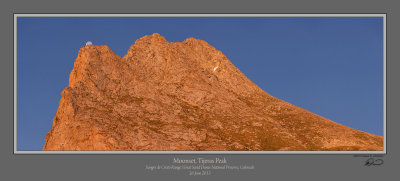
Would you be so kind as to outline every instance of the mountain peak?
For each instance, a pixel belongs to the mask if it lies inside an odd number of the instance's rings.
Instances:
[[[182,42],[169,43],[160,34],[156,33],[139,38],[130,48],[127,54],[122,58],[116,55],[106,45],[88,45],[81,48],[71,73],[68,87],[64,89],[57,112],[53,121],[53,126],[47,135],[43,150],[148,150],[189,151],[210,150],[230,151],[245,150],[249,151],[294,150],[383,150],[383,138],[341,125],[267,94],[235,67],[223,53],[202,40],[189,38]]]
[[[75,87],[79,83],[87,82],[93,74],[97,74],[101,75],[103,73],[99,73],[98,70],[100,67],[111,66],[116,63],[120,61],[121,57],[117,55],[106,45],[84,45],[79,51],[77,58],[74,63],[74,67],[70,75],[69,80],[69,87]]]
[[[146,35],[136,41],[135,44],[138,42],[143,42],[141,41],[148,43],[168,43],[166,39],[158,33],[154,33],[151,35]]]
[[[79,51],[79,53],[83,53],[85,51],[99,51],[103,52],[107,51],[111,51],[111,49],[107,46],[109,45],[86,45],[82,47],[81,48]]]
[[[191,37],[186,39],[182,42],[185,44],[196,44],[209,45],[206,41],[199,39]]]

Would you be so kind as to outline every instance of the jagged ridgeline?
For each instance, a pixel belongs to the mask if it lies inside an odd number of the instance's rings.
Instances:
[[[383,138],[339,124],[269,95],[250,80],[233,65],[223,53],[202,40],[189,38],[182,42],[168,42],[160,34],[146,35],[134,43],[124,57],[117,56],[105,45],[87,45],[81,48],[70,75],[69,84],[61,93],[62,97],[50,131],[47,135],[43,150],[143,150],[176,151],[237,151],[241,150],[262,151],[295,150],[299,151],[318,150],[383,150]]]

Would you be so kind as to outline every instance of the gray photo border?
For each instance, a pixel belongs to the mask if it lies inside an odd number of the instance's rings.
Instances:
[[[30,14],[14,13],[14,66],[14,150],[13,154],[170,154],[239,154],[317,154],[337,154],[344,155],[365,154],[363,155],[371,154],[378,155],[387,154],[387,134],[386,130],[387,114],[387,96],[386,98],[387,90],[387,59],[386,61],[387,47],[387,13],[355,14],[347,14],[343,13],[335,14],[246,14],[170,14]],[[383,130],[383,151],[21,151],[17,150],[17,32],[17,17],[382,17],[383,19]]]

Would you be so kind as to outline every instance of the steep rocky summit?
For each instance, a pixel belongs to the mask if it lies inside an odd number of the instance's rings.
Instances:
[[[134,43],[124,57],[116,56],[106,45],[86,45],[80,49],[69,79],[69,85],[61,92],[62,97],[51,129],[47,135],[43,150],[140,150],[195,151],[208,150],[229,151],[250,150],[248,151],[290,150],[383,150],[383,140],[381,136],[377,136],[341,125],[274,97],[262,90],[235,67],[223,53],[202,40],[190,38],[182,42],[167,42],[165,38],[158,34],[145,36]]]

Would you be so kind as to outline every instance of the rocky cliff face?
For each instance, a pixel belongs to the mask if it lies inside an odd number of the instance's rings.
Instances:
[[[190,38],[182,42],[168,42],[158,34],[144,36],[136,41],[123,58],[116,55],[106,46],[87,45],[81,48],[70,76],[69,85],[63,90],[59,107],[53,122],[53,126],[47,135],[43,150],[166,150],[170,151],[181,150],[223,150],[227,151],[242,150],[383,150],[382,137],[356,130],[336,123],[271,96],[256,85],[238,70],[223,53],[201,40]]]

